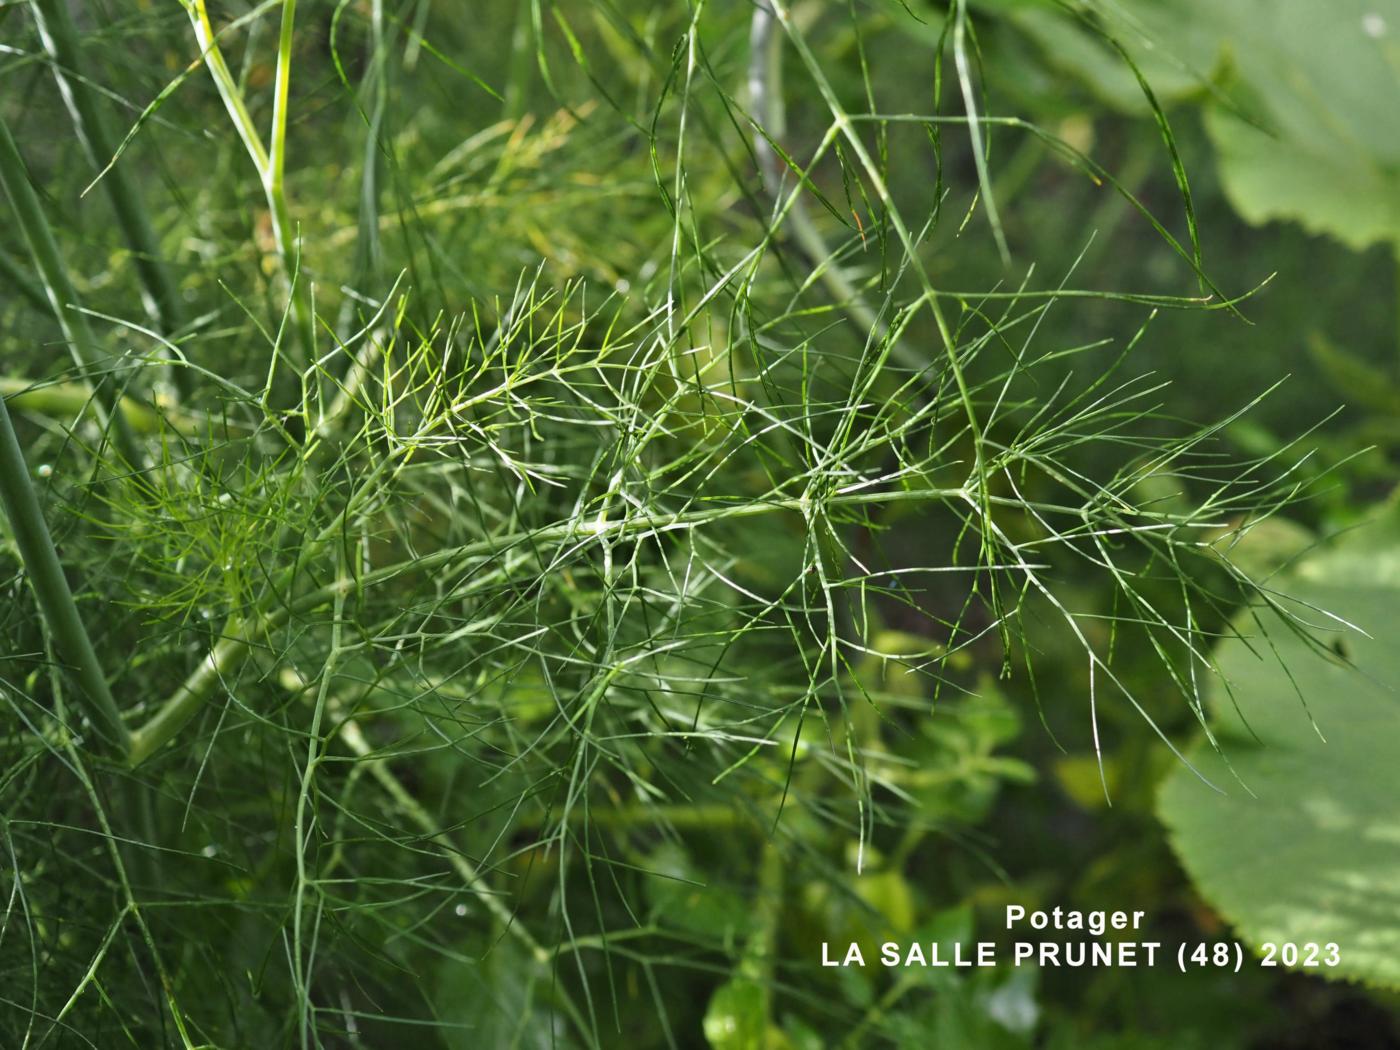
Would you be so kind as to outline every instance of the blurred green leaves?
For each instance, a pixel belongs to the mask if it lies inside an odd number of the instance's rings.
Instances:
[[[1092,0],[1081,8],[1088,17],[1079,27],[1064,11],[1041,5],[1012,5],[1011,18],[1038,43],[1052,65],[1078,76],[1105,103],[1128,114],[1144,111],[1142,92],[1106,39],[1112,36],[1129,51],[1162,101],[1194,97],[1203,104],[1206,127],[1214,145],[1225,192],[1236,212],[1253,224],[1290,219],[1312,232],[1331,234],[1355,250],[1400,238],[1400,64],[1400,10],[1375,0],[1339,0],[1324,5],[1304,0],[1166,0]],[[1104,36],[1092,32],[1088,18],[1095,19]]]

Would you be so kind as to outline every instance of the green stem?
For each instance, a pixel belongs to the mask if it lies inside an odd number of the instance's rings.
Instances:
[[[156,714],[145,724],[132,733],[127,758],[129,767],[136,768],[175,736],[183,726],[203,705],[226,674],[231,672],[250,650],[250,640],[237,633],[237,627],[233,626],[208,653],[196,669],[177,689]]]
[[[502,119],[515,121],[524,116],[528,100],[528,91],[533,64],[534,52],[532,45],[531,0],[517,0],[517,7],[510,47],[509,71],[504,93]]]
[[[774,33],[775,17],[765,6],[756,7],[751,24],[749,83],[750,101],[767,134],[756,130],[753,140],[763,185],[779,209],[773,220],[775,227],[787,220],[797,245],[841,309],[854,321],[859,331],[877,343],[884,342],[890,335],[889,326],[881,319],[847,275],[807,209],[802,195],[805,173],[797,172],[798,184],[785,201],[781,185],[785,168],[768,138],[776,140],[785,133],[786,114],[782,96],[782,40]],[[890,353],[904,367],[920,372],[930,364],[926,356],[896,337]]]
[[[289,88],[294,36],[293,32],[296,0],[283,0],[276,72],[272,130],[269,149],[269,166],[265,179],[269,208],[273,221],[274,234],[289,286],[293,316],[304,364],[315,361],[315,343],[314,320],[305,281],[299,279],[299,256],[285,191],[286,139],[289,104]]]
[[[255,167],[268,204],[277,250],[289,293],[294,327],[302,365],[309,365],[314,359],[314,318],[304,281],[298,280],[298,254],[290,237],[291,225],[284,185],[286,138],[295,0],[283,0],[282,19],[279,40],[271,149],[265,147],[244,101],[241,91],[220,50],[204,0],[194,0],[188,6],[188,11],[203,58],[228,113]]]
[[[131,177],[128,165],[108,165],[118,149],[96,91],[77,71],[83,68],[79,35],[69,13],[67,0],[31,0],[31,9],[60,90],[76,130],[95,169],[107,171],[102,181],[122,232],[133,255],[134,265],[153,314],[167,335],[174,336],[184,325],[178,289],[161,257],[158,239],[144,202]],[[182,393],[188,393],[187,373],[175,368],[171,379]]]
[[[28,469],[4,399],[0,397],[0,493],[28,578],[37,598],[57,653],[67,664],[92,721],[103,738],[121,752],[128,750],[129,736],[78,611],[30,479]]]
[[[379,234],[379,190],[382,164],[381,133],[388,104],[390,66],[388,49],[384,34],[383,0],[371,0],[371,37],[366,80],[372,99],[366,127],[361,182],[356,253],[356,272],[360,287],[378,287],[382,262],[382,253]]]
[[[754,928],[737,971],[756,984],[761,991],[762,1015],[766,1026],[772,1023],[774,991],[774,965],[777,952],[777,940],[784,899],[784,859],[775,839],[771,837],[761,847],[756,892],[751,908]]]
[[[16,409],[60,419],[78,416],[91,404],[93,394],[85,385],[77,383],[37,384],[28,380],[0,376],[0,396],[8,399]],[[186,436],[195,436],[200,430],[198,419],[184,413],[162,413],[135,398],[124,396],[119,399],[117,408],[133,432],[139,435],[158,434],[164,425]]]
[[[22,295],[41,310],[49,310],[49,303],[42,287],[34,281],[27,270],[8,253],[0,251],[0,277],[9,283],[11,287]]]
[[[0,117],[0,183],[10,201],[42,283],[46,297],[83,378],[93,385],[97,400],[110,427],[116,447],[132,466],[140,466],[143,457],[123,414],[117,410],[118,394],[112,376],[99,376],[97,364],[102,354],[85,316],[77,307],[78,299],[21,157],[5,121]]]
[[[369,571],[352,581],[337,581],[287,601],[268,611],[254,610],[245,622],[230,621],[219,641],[150,721],[134,732],[129,764],[137,766],[170,740],[210,697],[219,683],[271,632],[297,614],[313,610],[349,588],[361,590],[402,577],[407,571],[431,572],[476,559],[490,559],[495,571],[474,581],[482,587],[520,564],[510,556],[524,551],[521,561],[542,544],[557,541],[580,543],[588,539],[638,540],[724,521],[745,519],[777,512],[812,514],[812,502],[806,497],[783,497],[761,502],[742,503],[666,514],[637,514],[629,517],[583,522],[573,520],[534,530],[523,530],[446,549]],[[1023,510],[1028,505],[1020,499],[973,492],[966,488],[932,488],[881,491],[859,489],[822,498],[820,508],[948,501],[980,502]],[[279,600],[291,590],[298,570],[294,567],[283,574],[268,591]],[[1041,512],[1082,515],[1083,509],[1040,502],[1034,505]],[[327,538],[338,534],[333,530],[307,541],[299,565]],[[1140,517],[1158,521],[1188,521],[1167,513],[1140,512]]]
[[[343,608],[346,594],[343,590],[336,596],[332,618],[330,651],[322,668],[316,702],[308,737],[307,754],[298,793],[293,827],[297,877],[293,911],[293,977],[300,1007],[299,1033],[302,1050],[308,1050],[312,1033],[310,982],[313,958],[308,958],[303,943],[305,899],[309,888],[319,884],[320,873],[310,869],[308,862],[315,816],[310,812],[314,778],[326,749],[322,736],[322,727],[331,693],[331,685],[339,669],[338,664],[342,654]],[[344,557],[337,560],[338,575],[343,574]]]
[[[209,18],[204,0],[193,0],[188,10],[203,59],[236,130],[261,178],[269,170],[269,159],[253,120],[247,109],[237,83],[224,59]]]
[[[771,0],[772,11],[793,45],[832,118],[832,128],[844,138],[882,206],[922,292],[920,301],[928,306],[944,350],[948,368],[970,432],[973,456],[969,484],[975,486],[975,502],[982,525],[981,555],[989,564],[994,555],[991,538],[995,533],[991,510],[992,502],[987,483],[992,474],[988,467],[983,427],[960,356],[957,341],[926,267],[922,263],[917,241],[901,214],[879,166],[875,163],[830,80],[793,19],[786,0]],[[1004,635],[1006,621],[993,574],[990,602],[994,617],[1003,632],[1003,643],[1009,645],[1010,639]],[[974,134],[974,152],[981,165],[980,142]],[[1001,243],[999,223],[993,222],[1005,258],[1005,246]],[[960,3],[957,11],[962,12],[965,4]],[[991,202],[986,202],[990,214]]]

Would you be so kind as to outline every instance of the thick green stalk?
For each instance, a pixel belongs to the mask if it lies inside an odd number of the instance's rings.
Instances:
[[[93,386],[97,400],[111,429],[116,447],[132,466],[140,466],[143,458],[125,417],[117,408],[118,396],[114,377],[98,375],[98,363],[103,355],[84,314],[76,308],[78,298],[17,148],[6,123],[0,117],[0,183],[11,203],[48,301],[81,374]]]
[[[57,653],[65,662],[84,701],[87,712],[103,738],[119,751],[126,752],[130,740],[67,582],[29,476],[28,469],[3,398],[0,398],[0,493],[28,578],[37,598]]]
[[[360,287],[378,287],[382,260],[379,232],[379,190],[382,163],[381,132],[388,106],[390,65],[384,30],[383,0],[371,0],[371,46],[366,83],[372,97],[367,123],[362,170],[356,268]]]
[[[236,80],[229,69],[220,49],[203,0],[194,0],[187,7],[203,59],[238,134],[261,177],[268,169],[268,156],[252,118],[247,109]]]
[[[59,87],[79,137],[95,169],[104,170],[118,149],[97,92],[79,73],[84,65],[80,51],[78,32],[71,19],[66,0],[31,0],[31,9]],[[111,165],[102,180],[116,218],[133,257],[134,266],[147,297],[149,309],[166,334],[173,337],[183,326],[183,313],[176,285],[161,257],[158,239],[143,200],[136,187],[127,165]],[[185,371],[175,368],[172,379],[178,388],[188,387]]]
[[[509,71],[504,93],[502,118],[514,121],[524,116],[528,102],[528,94],[534,55],[531,20],[531,0],[517,0],[517,10],[510,47]]]
[[[127,756],[129,765],[133,768],[141,764],[175,736],[206,702],[226,673],[233,671],[250,650],[249,640],[231,626],[228,634],[213,647],[195,670],[147,723],[132,733]]]
[[[16,409],[58,419],[80,415],[91,403],[92,393],[85,385],[77,383],[55,383],[38,385],[28,380],[0,376],[0,397],[6,397]],[[196,435],[200,428],[199,418],[180,412],[162,412],[132,397],[121,397],[117,406],[130,428],[138,435],[158,434],[165,425],[186,436]]]

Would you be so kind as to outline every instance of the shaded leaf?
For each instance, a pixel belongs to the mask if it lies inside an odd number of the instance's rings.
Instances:
[[[1234,702],[1218,687],[1213,697],[1213,721],[1237,780],[1217,754],[1201,742],[1189,760],[1224,793],[1213,790],[1186,768],[1177,768],[1164,785],[1158,807],[1177,851],[1200,891],[1256,950],[1265,943],[1337,943],[1341,964],[1312,972],[1400,987],[1400,929],[1393,923],[1400,884],[1400,812],[1395,803],[1400,776],[1400,651],[1394,636],[1395,611],[1400,605],[1400,549],[1390,520],[1323,556],[1310,560],[1282,586],[1297,601],[1328,610],[1367,631],[1317,631],[1327,658],[1313,649],[1274,614],[1266,616],[1262,632],[1248,622],[1238,624],[1252,639],[1226,641],[1218,650],[1219,667],[1233,694]],[[1298,604],[1294,609],[1311,623],[1327,624],[1326,616]]]

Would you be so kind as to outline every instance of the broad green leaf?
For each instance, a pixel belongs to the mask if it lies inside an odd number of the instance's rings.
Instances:
[[[1257,112],[1261,131],[1216,105],[1207,113],[1207,126],[1217,150],[1226,193],[1246,220],[1292,219],[1314,232],[1328,232],[1355,249],[1400,236],[1400,34],[1400,14],[1395,5],[1368,0],[1333,0],[1325,5],[1303,0],[1238,0],[1224,5],[1195,0],[1199,22],[1218,26],[1222,56],[1229,61],[1232,84]],[[1134,9],[1147,6],[1143,0],[1135,0]]]
[[[1271,135],[1217,108],[1207,109],[1206,126],[1215,146],[1225,191],[1233,207],[1246,221],[1258,225],[1276,219],[1293,220],[1313,234],[1331,234],[1353,249],[1361,250],[1375,243],[1400,238],[1400,170],[1382,167],[1359,145],[1349,149],[1321,134],[1304,141]],[[1400,83],[1389,88],[1400,111]]]
[[[1379,0],[1230,0],[1096,0],[1091,5],[1106,31],[1124,46],[1163,102],[1194,94],[1206,101],[1206,127],[1215,146],[1225,194],[1246,221],[1291,220],[1312,232],[1332,234],[1353,249],[1400,238],[1400,8]],[[1068,13],[1029,8],[1010,17],[1041,47],[1050,63],[1077,75],[1105,101],[1124,111],[1142,112],[1144,102],[1129,68],[1106,42]]]
[[[1292,609],[1311,624],[1328,625],[1313,633],[1322,643],[1322,655],[1272,613],[1238,625],[1250,638],[1225,641],[1216,655],[1233,699],[1221,688],[1213,696],[1212,719],[1230,767],[1203,741],[1188,758],[1219,790],[1213,790],[1187,768],[1177,768],[1164,785],[1158,807],[1178,853],[1199,890],[1255,949],[1267,943],[1336,943],[1341,965],[1314,973],[1400,987],[1400,925],[1395,920],[1400,862],[1400,647],[1395,644],[1395,615],[1400,606],[1400,551],[1390,523],[1332,553],[1308,561],[1280,587],[1297,602]],[[1316,609],[1324,609],[1367,631],[1340,630]]]

